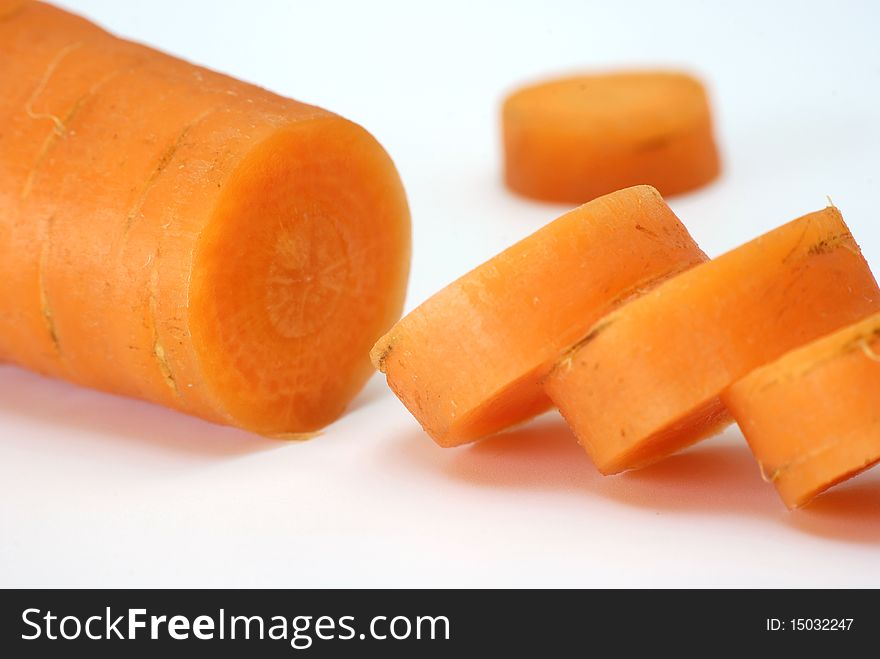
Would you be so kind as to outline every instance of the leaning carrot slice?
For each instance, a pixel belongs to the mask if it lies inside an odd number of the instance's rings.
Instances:
[[[788,507],[793,508],[804,505],[819,493],[880,461],[880,315],[875,315],[786,354],[782,358],[755,371],[732,386],[722,397],[745,435],[766,479],[772,482]]]
[[[563,350],[610,309],[669,276],[705,260],[704,255],[656,191],[646,185],[615,192],[571,211],[449,285],[401,320],[373,347],[373,362],[387,375],[388,383],[429,434],[442,446],[453,446],[490,434],[547,409],[550,405],[539,383]]]
[[[602,473],[613,473],[646,464],[711,434],[731,421],[718,397],[735,381],[793,348],[880,310],[880,290],[838,210],[832,207],[802,217],[671,280],[599,321],[574,350],[557,365],[546,381],[546,389]]]
[[[366,130],[323,109],[299,103],[112,36],[84,20],[39,2],[24,2],[0,22],[0,244],[0,359],[115,393],[140,397],[217,421],[268,434],[312,432],[336,418],[372,372],[368,349],[400,314],[409,265],[409,215],[403,190],[391,159]]]
[[[709,105],[703,85],[691,76],[670,72],[631,72],[581,76],[549,81],[515,91],[504,103],[502,114],[506,182],[511,189],[526,196],[544,200],[581,203],[608,192],[636,184],[651,184],[665,196],[694,189],[714,179],[719,173],[719,158],[713,136]]]

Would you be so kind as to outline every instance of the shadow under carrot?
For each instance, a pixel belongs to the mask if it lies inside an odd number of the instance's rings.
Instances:
[[[0,367],[0,417],[30,419],[64,431],[61,435],[67,448],[79,441],[102,444],[108,452],[125,451],[134,445],[142,455],[187,457],[196,461],[227,458],[285,446],[289,443],[270,439],[230,427],[217,425],[152,404],[79,387],[55,379],[43,377],[12,366],[4,365]],[[7,430],[0,438],[0,443],[20,442],[33,443],[33,439]]]
[[[547,416],[531,424],[459,449],[439,450],[425,437],[406,437],[405,457],[441,470],[450,477],[476,486],[563,492],[579,495],[595,495],[631,506],[671,513],[751,516],[769,519],[803,533],[846,542],[880,542],[880,480],[868,473],[819,497],[804,509],[788,512],[771,485],[763,481],[756,463],[737,429],[730,428],[717,438],[702,443],[648,467],[605,478],[594,468],[568,428],[558,418]]]

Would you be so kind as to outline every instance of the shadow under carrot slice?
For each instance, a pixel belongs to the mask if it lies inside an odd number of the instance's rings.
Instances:
[[[837,540],[875,544],[880,544],[880,474],[874,473],[860,475],[855,482],[826,493],[816,498],[806,507],[791,514],[791,524],[799,530],[814,535]]]
[[[636,508],[683,515],[701,514],[768,519],[797,531],[846,542],[880,542],[880,482],[864,475],[852,486],[818,497],[805,509],[790,514],[780,505],[772,489],[764,483],[750,452],[737,431],[732,428],[716,439],[691,448],[654,465],[608,478],[598,473],[584,457],[570,430],[558,419],[549,416],[527,426],[512,430],[451,452],[438,450],[405,437],[396,445],[397,457],[421,468],[437,471],[462,483],[479,487],[532,491],[558,492],[575,497],[597,497]]]

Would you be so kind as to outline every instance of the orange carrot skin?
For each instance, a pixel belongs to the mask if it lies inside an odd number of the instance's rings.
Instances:
[[[50,23],[57,10],[48,6],[27,2],[12,3],[8,12],[0,15],[0,58],[3,62],[4,74],[0,79],[4,91],[0,95],[0,118],[4,123],[4,130],[0,131],[0,154],[15,154],[15,158],[7,157],[2,160],[4,186],[0,186],[3,214],[0,223],[0,250],[8,250],[18,256],[0,258],[0,280],[5,284],[0,290],[0,334],[9,338],[18,360],[23,360],[40,372],[49,372],[53,362],[51,337],[47,334],[39,304],[21,304],[20,299],[33,297],[36,288],[42,241],[48,217],[38,221],[17,220],[22,198],[27,196],[35,171],[32,165],[47,158],[59,132],[53,120],[61,118],[44,103],[47,74],[57,67],[61,59],[79,46],[83,39],[98,32],[97,28],[86,21],[70,15],[65,24],[66,39],[61,41],[55,31],[39,28]],[[63,115],[75,108],[81,93],[77,84],[66,76],[55,80],[51,93],[57,107],[64,107]],[[16,359],[4,342],[0,339],[0,360],[9,361]],[[34,29],[21,29],[22,22],[31,25]]]
[[[837,208],[829,208],[800,218],[707,263],[682,274],[602,319],[579,345],[562,360],[547,378],[546,389],[601,472],[614,473],[653,462],[726,426],[731,418],[719,398],[727,388],[752,370],[775,359],[791,349],[880,310],[880,290]]]
[[[722,397],[745,435],[766,479],[773,483],[788,508],[803,506],[820,493],[868,468],[880,460],[880,315],[873,316],[793,351],[753,372],[732,386]]]
[[[555,202],[581,203],[615,190],[638,184],[650,184],[667,196],[693,190],[715,179],[720,171],[720,159],[714,137],[709,103],[703,84],[689,75],[672,72],[649,71],[578,76],[549,81],[520,89],[506,99],[502,112],[506,183],[511,190],[528,197]]]
[[[0,58],[11,63],[10,74],[0,79],[0,118],[9,129],[0,135],[0,278],[9,283],[0,293],[0,358],[95,388],[158,402],[212,420],[267,434],[311,432],[334,420],[370,374],[369,348],[400,314],[409,266],[409,214],[403,189],[390,158],[364,129],[327,111],[299,103],[112,36],[80,18],[41,3],[27,2],[0,22]]]
[[[372,352],[375,365],[386,374],[389,385],[438,445],[455,446],[501,430],[550,408],[550,404],[541,387],[541,380],[563,351],[609,310],[655,285],[659,281],[705,260],[705,256],[654,188],[640,186],[615,192],[571,211],[452,283],[411,312],[378,341]]]

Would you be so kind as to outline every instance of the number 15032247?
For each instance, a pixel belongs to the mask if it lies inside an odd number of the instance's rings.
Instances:
[[[789,619],[767,618],[765,628],[768,631],[849,631],[853,628],[854,618],[793,618]]]

